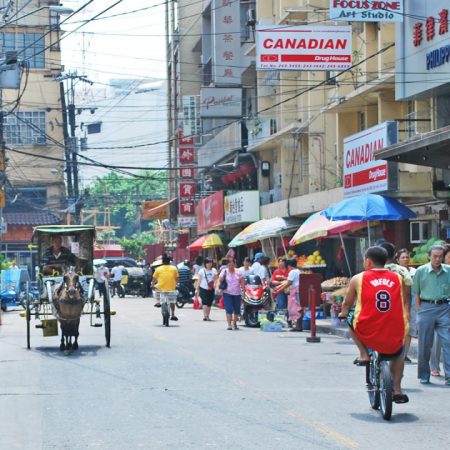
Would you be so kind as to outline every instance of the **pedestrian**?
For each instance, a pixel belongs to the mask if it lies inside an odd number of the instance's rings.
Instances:
[[[122,268],[117,262],[111,270],[112,282],[112,297],[116,296],[116,291],[118,295],[122,292],[122,288],[121,284],[123,276],[123,273]]]
[[[249,257],[245,257],[243,261],[243,266],[238,269],[238,270],[242,277],[246,277],[253,274],[252,263],[250,258]]]
[[[270,258],[266,256],[265,256],[260,259],[260,262],[259,275],[263,284],[264,285],[268,285],[271,277],[269,268]]]
[[[226,314],[226,318],[228,326],[227,330],[238,330],[238,322],[240,319],[241,299],[242,301],[241,293],[244,286],[244,279],[236,268],[235,259],[229,259],[226,267],[221,272],[218,279],[218,286],[222,291],[223,298]],[[225,281],[226,286],[222,285]]]
[[[193,267],[193,274],[194,276],[198,274],[199,270],[201,270],[203,266],[203,257],[200,255],[195,258],[195,259]]]
[[[445,247],[438,245],[433,245],[429,249],[430,262],[418,268],[415,274],[413,284],[417,311],[418,339],[418,377],[422,384],[430,384],[430,362],[431,350],[433,343],[435,330],[440,338],[444,359],[445,384],[450,386],[450,310],[449,306],[450,292],[450,265],[443,264]]]
[[[303,331],[302,324],[304,313],[304,311],[300,303],[300,294],[299,290],[300,284],[300,271],[297,267],[297,261],[294,259],[288,259],[287,264],[290,270],[287,279],[276,288],[277,295],[280,292],[289,288],[288,303],[287,307],[288,311],[288,323],[291,328],[290,331],[297,332]]]
[[[203,320],[206,321],[210,321],[210,314],[212,305],[214,300],[215,292],[215,286],[217,279],[217,270],[213,266],[213,261],[209,258],[205,258],[204,262],[205,266],[199,270],[198,274],[198,278],[196,286],[196,296],[200,298],[202,303],[203,315],[204,315]]]
[[[277,291],[276,288],[286,281],[289,273],[289,269],[287,265],[287,260],[281,257],[278,261],[278,267],[273,273],[271,279],[271,285],[273,289],[273,297],[276,302],[277,306],[277,310],[287,310],[289,287],[283,290]]]
[[[144,277],[143,275],[144,289],[144,297],[152,297],[152,290],[151,286],[152,280],[153,271],[150,265],[151,264],[147,264],[143,267],[143,271]]]
[[[411,360],[408,355],[412,338],[418,338],[417,321],[417,314],[413,290],[411,290],[411,304],[409,320],[410,327],[409,328],[409,333],[405,339],[405,362],[411,363]],[[410,253],[406,247],[397,251],[396,257],[395,259],[398,265],[402,267],[407,270],[412,279],[413,279],[416,269],[409,266]]]
[[[440,376],[441,350],[441,342],[439,336],[435,330],[433,344],[432,346],[430,359],[431,375],[436,377]],[[450,246],[448,243],[445,247],[444,256],[444,264],[450,265]]]

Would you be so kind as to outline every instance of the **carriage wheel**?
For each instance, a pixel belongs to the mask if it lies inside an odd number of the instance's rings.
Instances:
[[[30,298],[29,283],[27,283],[26,286],[26,290],[25,294],[26,296],[25,301],[25,305],[24,305],[26,313],[25,318],[26,316],[26,321],[27,341],[27,348],[30,349],[31,347],[30,339],[31,335],[30,327],[31,315]]]
[[[104,324],[105,332],[106,346],[110,348],[111,330],[111,325],[110,302],[110,292],[109,288],[106,284],[103,293]],[[107,283],[106,281],[105,284]]]

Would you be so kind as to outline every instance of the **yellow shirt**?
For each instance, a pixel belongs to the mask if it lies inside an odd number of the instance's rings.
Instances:
[[[157,280],[157,288],[162,291],[171,291],[176,290],[178,277],[178,270],[173,266],[164,264],[158,267],[153,274],[153,278]]]

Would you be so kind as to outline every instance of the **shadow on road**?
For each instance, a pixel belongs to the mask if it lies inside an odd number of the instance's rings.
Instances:
[[[59,346],[49,347],[35,347],[31,349],[45,356],[54,358],[57,357],[66,358],[64,357],[69,357],[73,359],[76,359],[88,356],[96,356],[98,351],[101,349],[106,348],[105,346],[95,345],[83,345],[81,344],[78,350],[74,351],[69,354],[59,350]]]
[[[376,410],[371,413],[350,413],[351,417],[355,419],[360,421],[373,423],[374,422],[389,423],[389,421],[384,421]],[[419,417],[413,414],[405,413],[400,413],[398,414],[394,412],[391,419],[390,423],[409,423],[418,421]]]

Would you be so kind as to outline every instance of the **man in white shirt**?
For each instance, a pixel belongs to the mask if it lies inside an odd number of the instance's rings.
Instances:
[[[102,265],[96,270],[95,275],[95,279],[99,293],[99,295],[104,295],[105,291],[105,283],[106,281],[109,277],[109,272],[108,268],[103,265]]]
[[[114,297],[117,290],[118,295],[121,290],[122,271],[122,267],[117,264],[111,269],[112,282],[113,284],[113,291],[112,296]]]
[[[265,254],[261,252],[257,253],[256,253],[254,257],[254,262],[251,268],[253,272],[254,275],[256,275],[260,276],[261,270],[262,264],[261,266],[261,261],[265,256]]]

